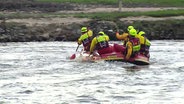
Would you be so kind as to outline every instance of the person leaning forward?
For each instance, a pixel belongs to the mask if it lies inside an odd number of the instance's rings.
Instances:
[[[114,47],[117,52],[123,52],[121,53],[125,54],[126,49],[125,51],[126,43],[128,42],[129,38],[129,31],[132,29],[134,29],[134,27],[130,25],[131,26],[128,26],[127,30],[127,34],[126,32],[120,35],[119,32],[116,32],[116,38],[120,40],[122,40],[122,45],[116,44],[114,44]]]
[[[127,30],[127,34],[126,32],[120,35],[117,31],[116,34],[116,38],[123,41],[123,45],[126,46],[126,41],[127,43],[128,39],[129,34],[128,34],[131,29],[135,29],[134,28],[133,26],[128,26]]]
[[[131,56],[132,57],[134,57],[137,53],[138,55],[139,50],[140,52],[140,46],[141,48],[140,43],[140,42],[138,38],[136,38],[137,32],[135,29],[131,29],[129,32],[128,40],[126,44],[126,45],[125,60],[129,60]]]
[[[90,54],[93,54],[94,50],[97,50],[98,54],[101,55],[103,54],[112,52],[112,50],[109,45],[108,40],[109,42],[109,36],[107,35],[102,31],[101,30],[98,34],[98,36],[94,37],[91,43],[90,50]]]
[[[85,51],[89,52],[88,51],[90,50],[90,46],[92,39],[93,34],[92,30],[91,30],[86,27],[82,27],[81,29],[81,33],[82,33],[79,39],[78,40],[78,45],[79,45],[83,44],[84,50]]]

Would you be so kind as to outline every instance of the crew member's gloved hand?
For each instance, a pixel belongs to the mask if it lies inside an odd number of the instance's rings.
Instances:
[[[77,41],[78,45],[81,45],[81,42]]]
[[[125,56],[125,61],[128,61],[130,59],[126,57]]]

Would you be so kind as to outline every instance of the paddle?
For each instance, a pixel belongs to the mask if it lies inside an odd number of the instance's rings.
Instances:
[[[75,53],[69,58],[71,59],[75,59],[76,55]],[[78,49],[80,45],[78,45],[76,49],[76,53]]]

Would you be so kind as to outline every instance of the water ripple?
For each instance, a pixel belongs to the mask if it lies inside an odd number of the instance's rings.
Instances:
[[[0,103],[5,104],[76,104],[104,104],[102,103],[111,104],[183,104],[184,93],[184,60],[183,56],[184,52],[184,41],[166,41],[168,40],[161,41],[157,40],[152,42],[152,45],[150,49],[151,56],[150,60],[151,64],[147,66],[137,66],[132,64],[119,62],[102,62],[96,63],[72,61],[68,59],[75,51],[77,44],[73,42],[35,42],[13,43],[0,43]],[[82,46],[78,49],[81,50]]]

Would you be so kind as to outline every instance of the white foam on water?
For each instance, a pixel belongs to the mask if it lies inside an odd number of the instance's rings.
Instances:
[[[183,47],[184,41],[173,41],[175,40],[168,41],[166,40],[162,41],[157,40],[152,42],[152,45],[150,49],[151,57],[151,64],[147,66],[138,66],[127,63],[117,62],[102,62],[92,63],[66,59],[66,57],[74,54],[78,44],[74,42],[41,42],[9,43],[1,45],[0,50],[0,103],[20,104],[18,103],[29,104],[37,103],[44,104],[54,104],[67,103],[71,104],[92,103],[124,103],[133,104],[131,103],[140,104],[182,104],[184,101],[184,83],[183,85],[184,77],[183,69],[184,65],[184,60],[182,57],[184,51]],[[80,45],[79,52],[82,47]]]

